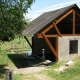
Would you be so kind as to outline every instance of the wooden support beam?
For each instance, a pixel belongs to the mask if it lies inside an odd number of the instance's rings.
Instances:
[[[73,36],[80,36],[80,34],[76,34]]]
[[[45,34],[47,32],[52,28],[53,28],[53,24],[50,25],[50,26],[43,31],[41,32],[44,33]],[[42,37],[41,33],[38,35],[37,34],[38,38],[43,38],[43,35]]]
[[[80,36],[80,34],[74,34],[76,35],[70,34],[62,34],[62,36]]]
[[[59,36],[61,36],[61,34],[54,21],[53,24]]]
[[[75,10],[73,10],[73,35],[75,35]]]
[[[53,35],[49,34],[50,35],[44,35],[49,38],[54,37],[58,37],[58,35],[54,34]]]
[[[32,48],[32,46],[26,36],[24,36],[24,37],[28,43],[31,48]]]
[[[39,39],[40,38],[44,38],[43,37],[41,34],[41,33],[37,35]]]
[[[58,37],[56,37],[56,52],[58,53]],[[58,61],[58,58],[56,58],[56,61]],[[56,55],[58,56],[58,54]]]
[[[57,24],[70,14],[73,12],[73,9],[69,11],[64,15],[57,20],[56,19],[56,24]]]
[[[45,34],[47,32],[52,28],[54,27],[52,23],[51,25],[42,32],[43,33]]]
[[[51,34],[47,35],[44,35],[49,38],[50,37],[58,37],[58,35],[56,34]],[[44,37],[40,34],[39,36],[38,34],[38,38],[42,38]]]
[[[43,32],[42,35],[44,38],[46,42],[50,48],[53,53],[56,57],[58,60],[58,54],[55,50],[52,45],[48,39]]]
[[[62,34],[62,36],[75,36],[72,34]]]

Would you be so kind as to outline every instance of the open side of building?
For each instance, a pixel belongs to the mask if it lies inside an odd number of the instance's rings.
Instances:
[[[24,30],[22,34],[23,34],[23,35],[28,42],[32,49],[32,53],[37,55],[42,56],[42,49],[45,49],[45,57],[50,60],[55,61],[70,60],[71,58],[70,54],[71,55],[75,54],[75,53],[80,56],[80,48],[79,50],[80,46],[80,11],[79,7],[75,4],[68,6],[57,10],[44,13],[38,17],[34,20],[32,21],[31,25],[28,26],[26,30]],[[27,36],[31,36],[32,38],[32,46],[29,42],[27,38]]]

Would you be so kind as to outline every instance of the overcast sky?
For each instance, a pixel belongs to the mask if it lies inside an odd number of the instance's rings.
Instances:
[[[32,21],[34,19],[43,13],[46,12],[54,10],[67,6],[74,4],[77,4],[80,8],[80,0],[35,0],[35,4],[34,2],[33,5],[32,4],[31,9],[29,9],[27,14],[24,16],[30,18]]]

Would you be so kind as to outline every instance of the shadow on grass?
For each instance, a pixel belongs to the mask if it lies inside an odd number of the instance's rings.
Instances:
[[[45,66],[47,65],[44,64],[39,64],[43,62],[44,61],[39,58],[32,55],[33,56],[25,58],[22,54],[8,54],[8,56],[12,61],[17,68],[21,68],[30,67],[40,66],[38,67],[42,66],[40,67]]]
[[[5,68],[6,64],[2,64],[4,65],[0,65],[0,79],[4,78],[5,70]]]

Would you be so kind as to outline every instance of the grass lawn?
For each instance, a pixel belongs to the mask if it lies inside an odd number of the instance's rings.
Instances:
[[[55,72],[54,69],[59,67],[60,66],[64,64],[64,63],[59,64],[61,63],[56,63],[56,64],[49,67],[48,66],[48,70],[45,70],[40,73],[41,74],[48,76],[52,79],[50,80],[80,80],[80,57],[79,57],[76,59],[75,59],[74,63],[75,61],[74,65],[68,68],[63,72],[62,73],[60,72]]]
[[[61,73],[62,72],[57,72],[53,70],[57,68],[58,68],[63,65],[65,64],[65,62],[61,62],[55,63],[49,66],[46,67],[48,68],[39,72],[27,74],[14,74],[14,80],[80,80],[80,57],[77,57],[74,61],[74,65],[73,65],[68,68],[63,72]],[[30,49],[30,48],[26,42],[23,38],[20,39],[20,43],[19,44],[19,39],[16,38],[16,39],[10,42],[5,42],[5,44],[2,44],[1,48],[0,49],[0,80],[5,80],[5,76],[6,78],[5,73],[5,68],[6,66],[10,68],[11,69],[16,67],[14,63],[13,62],[9,57],[11,57],[14,61],[16,63],[20,62],[20,57],[23,55],[17,55],[20,53],[12,53],[9,51],[12,47],[13,48],[16,50],[26,50],[26,48],[29,49]],[[29,39],[31,42],[30,38]]]

